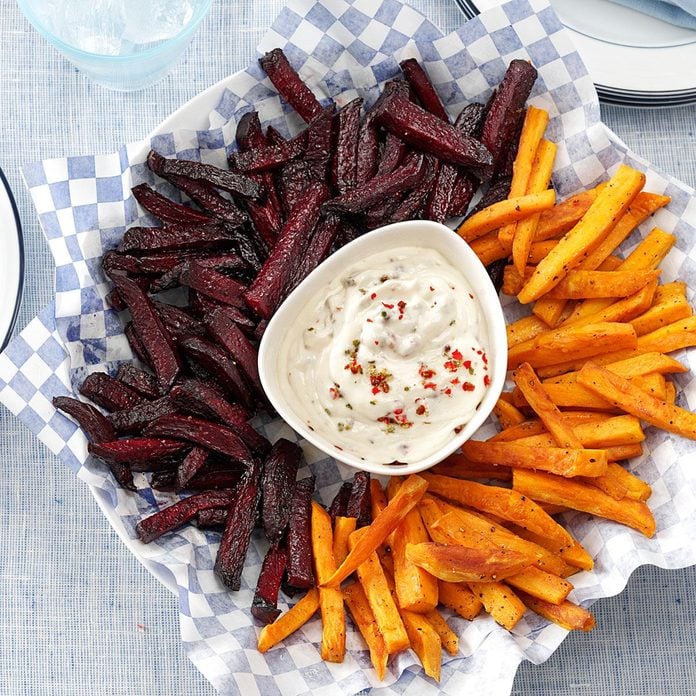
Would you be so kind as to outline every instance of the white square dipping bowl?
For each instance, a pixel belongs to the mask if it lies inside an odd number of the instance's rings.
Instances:
[[[507,368],[507,340],[504,316],[498,295],[485,268],[466,242],[449,228],[436,222],[416,220],[392,224],[371,231],[341,248],[329,257],[302,281],[277,310],[265,330],[259,349],[258,363],[261,382],[268,398],[279,414],[298,434],[329,456],[358,469],[381,475],[405,475],[422,471],[435,465],[454,452],[476,432],[490,414],[504,386]],[[286,333],[299,314],[300,310],[347,268],[359,261],[377,253],[405,246],[419,246],[436,250],[461,272],[476,294],[488,335],[488,360],[490,384],[472,419],[442,447],[423,459],[406,464],[387,464],[365,460],[344,450],[339,450],[319,432],[311,430],[297,413],[289,387],[283,388],[283,380],[287,383],[287,375],[281,367],[281,351]]]

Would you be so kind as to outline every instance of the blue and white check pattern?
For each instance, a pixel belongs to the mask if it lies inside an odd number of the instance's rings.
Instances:
[[[532,101],[551,113],[549,136],[560,144],[554,181],[561,197],[599,181],[624,161],[648,173],[647,190],[670,194],[673,201],[624,245],[627,252],[656,224],[680,238],[664,265],[663,281],[679,278],[695,288],[696,201],[694,191],[635,157],[600,123],[596,95],[583,65],[549,5],[541,0],[515,0],[480,16],[446,37],[420,14],[398,0],[344,2],[340,0],[292,0],[281,13],[259,47],[259,53],[280,45],[320,98],[376,97],[380,84],[398,72],[398,61],[410,56],[422,60],[453,115],[468,100],[486,100],[512,58],[530,58],[540,71]],[[127,225],[153,222],[138,209],[129,189],[144,180],[171,195],[175,192],[153,178],[143,161],[150,146],[165,155],[221,163],[232,142],[237,118],[252,107],[258,109],[263,120],[289,132],[300,126],[256,64],[230,79],[205,131],[184,131],[159,135],[150,142],[127,145],[112,155],[60,158],[26,166],[23,172],[56,265],[56,303],[46,308],[0,356],[0,400],[84,481],[104,491],[131,537],[137,520],[173,499],[150,489],[144,476],[136,475],[137,494],[118,489],[105,467],[87,457],[85,438],[75,425],[52,408],[53,395],[71,393],[89,371],[115,368],[119,361],[132,358],[118,315],[103,302],[108,286],[100,269],[100,255],[117,244]],[[167,568],[175,579],[179,594],[182,636],[191,659],[221,693],[257,692],[265,694],[355,693],[369,686],[379,687],[359,635],[349,629],[347,660],[341,665],[326,664],[319,657],[320,627],[316,619],[264,657],[255,650],[257,630],[248,611],[265,546],[261,537],[254,538],[239,593],[227,593],[214,577],[215,535],[188,528],[139,549],[140,555]],[[574,576],[575,600],[586,602],[621,591],[634,567],[646,563],[675,568],[696,563],[692,539],[696,530],[694,463],[696,448],[687,442],[651,431],[643,457],[631,465],[654,488],[651,503],[659,530],[652,541],[617,525],[578,514],[568,516],[571,529],[596,559],[596,571]],[[508,694],[519,660],[544,661],[561,642],[566,632],[530,614],[509,635],[484,616],[471,623],[453,617],[452,624],[461,637],[461,656],[444,664],[440,691]],[[409,651],[392,660],[386,684],[377,693],[404,693],[415,689],[434,690]],[[327,503],[350,472],[303,443],[309,470],[317,475],[319,497]],[[696,388],[690,376],[679,376],[681,404],[696,408]],[[274,421],[262,426],[269,438],[296,437],[285,423]],[[693,368],[691,355],[680,356]]]

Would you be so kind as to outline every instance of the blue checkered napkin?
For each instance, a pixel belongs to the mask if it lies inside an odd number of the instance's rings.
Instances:
[[[400,1],[293,0],[281,13],[259,48],[260,53],[280,45],[320,98],[343,101],[359,94],[373,100],[381,83],[398,73],[398,61],[410,56],[422,60],[453,115],[467,100],[486,100],[512,58],[530,58],[540,70],[532,101],[551,112],[550,135],[559,145],[554,183],[561,196],[598,182],[624,161],[648,173],[647,189],[672,196],[672,203],[628,240],[623,251],[629,252],[655,223],[680,238],[663,267],[663,282],[679,277],[695,288],[696,205],[693,191],[631,154],[600,122],[595,89],[558,19],[545,1],[514,0],[477,17],[449,36],[442,36],[429,21]],[[215,110],[210,115],[210,130],[164,133],[145,143],[126,145],[113,155],[63,158],[28,165],[23,172],[56,264],[56,300],[0,355],[0,399],[82,478],[108,494],[112,508],[132,537],[136,521],[174,499],[151,489],[144,474],[136,474],[137,494],[119,490],[102,464],[87,457],[85,437],[49,404],[53,394],[74,392],[88,371],[113,370],[120,361],[132,358],[118,315],[103,300],[109,288],[100,269],[100,255],[116,245],[127,225],[155,223],[140,211],[129,190],[144,180],[171,197],[179,194],[153,177],[143,162],[150,146],[167,156],[221,163],[233,143],[236,120],[252,107],[259,110],[262,120],[290,133],[300,126],[255,63],[229,80]],[[266,546],[261,536],[254,537],[239,593],[227,593],[212,574],[216,536],[190,527],[138,549],[140,555],[169,568],[179,594],[182,635],[189,656],[221,693],[258,692],[264,694],[353,693],[378,684],[359,635],[349,627],[347,660],[341,665],[325,664],[319,657],[320,625],[316,619],[264,657],[255,650],[257,632],[248,610]],[[588,601],[620,592],[633,569],[643,563],[679,568],[696,562],[692,539],[696,531],[694,445],[663,434],[649,433],[644,456],[631,467],[654,488],[650,503],[660,530],[652,541],[618,525],[577,514],[567,516],[573,532],[596,558],[596,571],[574,576],[576,601]],[[508,694],[519,660],[544,661],[561,642],[566,632],[530,614],[509,634],[484,616],[471,623],[453,617],[452,624],[461,637],[461,658],[445,658],[441,688],[444,693]],[[327,503],[351,472],[303,442],[307,469],[317,475],[318,498]],[[412,652],[392,659],[384,694],[435,688],[423,676]],[[297,437],[281,420],[257,424],[272,439]],[[696,408],[696,387],[689,376],[679,375],[682,403]],[[493,432],[489,423],[479,435]]]

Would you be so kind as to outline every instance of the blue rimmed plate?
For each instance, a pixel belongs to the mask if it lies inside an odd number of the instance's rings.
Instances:
[[[24,262],[23,243],[20,220],[16,204],[5,175],[0,168],[0,351],[5,347],[11,335],[20,307],[23,286],[24,270]]]

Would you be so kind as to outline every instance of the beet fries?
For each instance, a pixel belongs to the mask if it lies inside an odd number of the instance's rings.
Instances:
[[[401,62],[402,73],[387,81],[380,96],[371,104],[358,97],[340,107],[316,98],[279,48],[259,59],[281,99],[294,108],[307,125],[300,133],[286,139],[251,111],[239,119],[235,136],[238,149],[229,154],[226,167],[165,157],[152,150],[146,160],[155,181],[134,186],[131,193],[142,209],[158,220],[160,226],[128,228],[117,248],[103,255],[103,270],[114,286],[108,297],[114,310],[131,313],[123,330],[140,365],[119,364],[115,377],[99,372],[88,376],[79,391],[109,413],[68,397],[56,397],[54,404],[78,422],[90,438],[89,452],[105,462],[121,485],[137,492],[146,472],[153,489],[194,494],[140,521],[136,531],[145,544],[188,523],[223,532],[214,572],[229,589],[238,590],[253,529],[261,522],[269,543],[250,612],[263,624],[276,619],[279,587],[289,593],[314,587],[310,521],[314,476],[295,481],[302,454],[299,446],[285,439],[272,444],[248,422],[252,416],[269,408],[258,374],[257,349],[267,323],[286,296],[333,251],[374,227],[407,219],[443,220],[465,214],[482,181],[491,183],[484,201],[506,196],[510,182],[505,175],[518,144],[520,118],[537,72],[530,64],[514,60],[487,106],[469,103],[452,122],[425,70],[412,59]],[[340,487],[330,514],[357,518],[357,527],[370,522],[370,476],[360,472]],[[169,305],[158,293],[178,288],[180,299]]]

